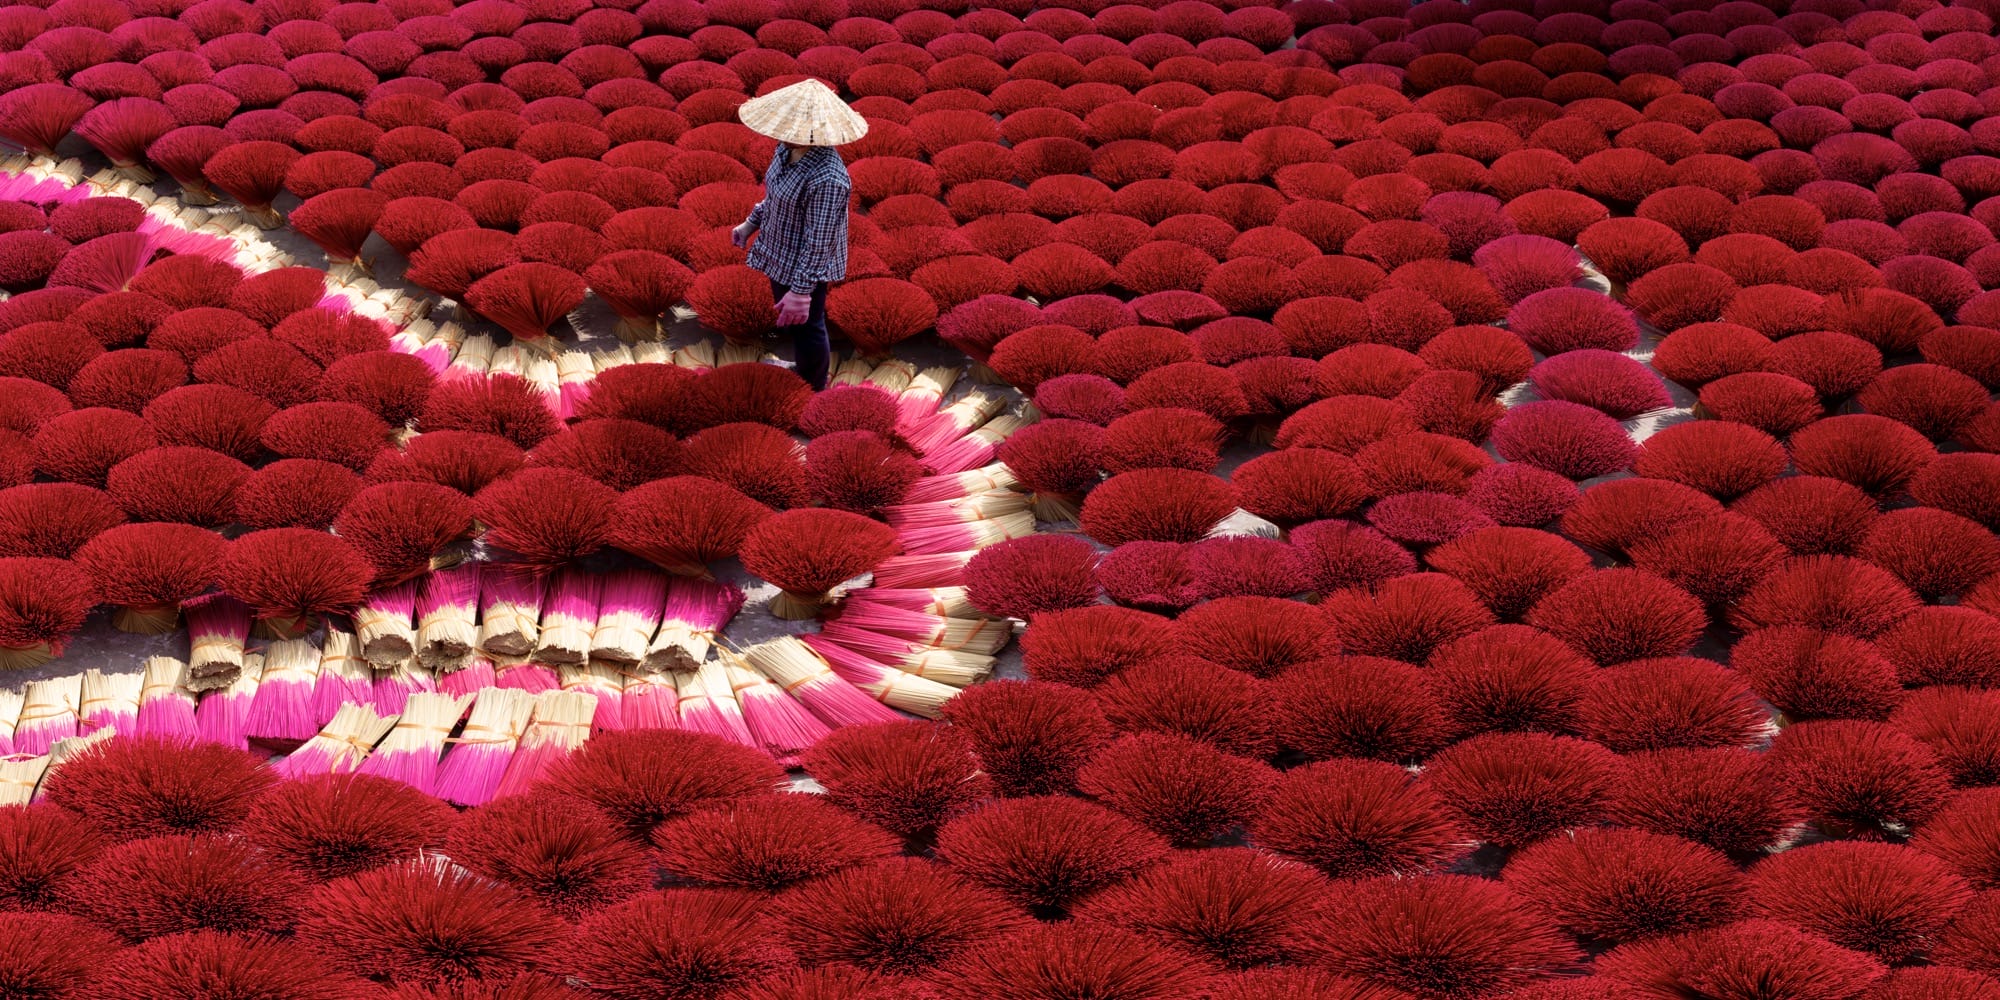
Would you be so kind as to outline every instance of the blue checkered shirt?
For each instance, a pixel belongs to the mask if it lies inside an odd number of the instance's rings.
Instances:
[[[847,264],[848,210],[851,185],[843,160],[833,147],[809,147],[796,162],[787,162],[789,148],[780,144],[765,176],[766,198],[752,209],[747,221],[758,234],[749,251],[747,263],[794,292],[810,295],[817,283],[838,281],[845,277]]]

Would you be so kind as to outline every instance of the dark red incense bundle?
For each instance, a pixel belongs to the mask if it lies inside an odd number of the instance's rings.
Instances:
[[[269,451],[284,458],[299,458],[333,462],[358,471],[366,468],[377,454],[389,446],[390,427],[369,411],[357,404],[336,402],[310,402],[292,406],[273,415],[265,422],[260,432],[260,439]]]
[[[353,495],[333,522],[333,531],[348,542],[376,568],[375,587],[389,586],[414,578],[439,567],[441,554],[447,547],[470,536],[473,530],[473,501],[457,491],[441,485],[417,482],[394,482],[368,486]]]
[[[806,754],[805,766],[820,779],[831,801],[898,835],[916,837],[963,813],[989,794],[989,781],[981,771],[970,740],[951,728],[918,721],[898,721],[842,727],[821,741]]]
[[[254,529],[289,527],[323,529],[331,525],[350,497],[364,485],[362,479],[347,468],[328,462],[300,459],[287,459],[274,462],[254,472],[239,485],[234,498],[235,521]]]
[[[622,830],[593,810],[578,810],[570,800],[542,793],[503,798],[467,813],[450,831],[446,850],[456,863],[522,892],[564,918],[577,919],[650,889],[653,877],[644,849],[622,836]]]
[[[54,83],[35,83],[9,92],[0,102],[0,136],[34,154],[55,157],[54,148],[96,104],[90,97],[71,87]]]
[[[434,387],[419,418],[419,425],[426,433],[443,430],[476,432],[499,435],[524,448],[531,448],[558,432],[560,423],[538,390],[524,378],[509,374],[498,374],[483,378],[449,379]]]
[[[506,266],[471,283],[464,291],[466,304],[498,324],[519,340],[534,340],[547,336],[549,326],[561,320],[582,302],[586,290],[583,280],[573,273],[550,264],[531,262]]]
[[[966,814],[944,825],[938,832],[938,853],[955,871],[1026,906],[1058,911],[1097,890],[1119,882],[1167,856],[1167,842],[1110,809],[1072,798],[1050,797],[1005,800]]]
[[[248,843],[212,835],[173,835],[137,840],[114,847],[79,873],[67,892],[70,909],[131,940],[141,940],[195,929],[247,934],[276,933],[292,925],[294,901],[305,887],[287,871],[261,857]]]
[[[634,730],[599,734],[583,748],[551,764],[536,789],[592,806],[612,820],[630,838],[643,843],[662,822],[695,811],[776,792],[783,773],[763,752],[706,734],[672,730]]]
[[[131,737],[98,743],[51,772],[42,791],[54,803],[88,818],[112,840],[124,841],[184,834],[229,834],[240,828],[254,805],[276,780],[252,755],[214,744],[188,742],[178,738]]]
[[[59,656],[65,641],[78,630],[97,599],[91,578],[67,560],[23,557],[0,558],[0,661],[15,669],[34,666]]]
[[[0,490],[0,555],[64,559],[100,533],[122,523],[126,518],[109,495],[86,486],[64,483],[32,483]]]
[[[414,859],[420,852],[442,846],[445,832],[455,819],[448,806],[402,783],[369,774],[299,775],[272,788],[252,805],[241,825],[244,836],[254,841],[263,853],[311,882],[325,882]]]
[[[300,909],[296,938],[356,974],[388,974],[400,982],[431,985],[471,978],[506,977],[527,971],[540,961],[562,926],[554,916],[511,888],[428,858],[388,867],[331,882],[306,897]]]
[[[369,270],[361,255],[362,247],[390,200],[382,193],[359,187],[342,187],[311,196],[288,216],[291,226],[326,252],[329,263],[348,266],[365,273]]]
[[[179,124],[170,110],[159,101],[140,97],[120,97],[95,106],[76,123],[73,130],[104,154],[121,173],[139,183],[150,183],[154,178],[153,173],[142,165],[147,149],[157,140]]]
[[[179,604],[212,588],[225,541],[213,531],[186,524],[134,524],[117,526],[98,535],[76,552],[75,561],[93,578],[100,602],[116,607],[112,619],[114,626],[124,631],[159,635],[173,629],[179,621]]]
[[[218,151],[204,163],[203,174],[212,186],[238,201],[261,228],[274,228],[282,222],[271,203],[282,193],[286,173],[301,154],[286,144],[265,140],[237,143]]]
[[[821,504],[835,509],[867,514],[901,503],[913,483],[923,475],[923,466],[913,457],[892,447],[888,440],[871,431],[839,431],[814,438],[805,449],[805,478]]]
[[[685,297],[694,280],[693,272],[671,257],[649,250],[621,250],[602,256],[581,275],[591,291],[606,302],[620,318],[617,331],[620,338],[629,342],[658,339],[660,317]]]
[[[612,418],[580,421],[538,445],[527,457],[530,464],[573,469],[622,493],[681,471],[679,443],[670,433],[639,421]]]
[[[233,138],[214,124],[191,124],[173,129],[156,139],[146,150],[146,159],[176,181],[180,185],[179,197],[189,205],[213,205],[217,199],[205,174],[206,163],[217,153],[233,144]]]
[[[443,198],[418,195],[395,198],[387,204],[374,222],[374,231],[405,256],[411,255],[433,237],[446,232],[479,228],[469,211]]]
[[[484,277],[519,261],[512,234],[499,230],[479,228],[443,232],[428,239],[411,255],[406,277],[413,283],[450,298],[463,298],[472,284]]]
[[[362,406],[394,428],[404,426],[421,414],[437,379],[422,359],[398,351],[378,350],[350,354],[332,361],[326,367],[318,386],[318,396],[323,401],[344,402]]]
[[[581,921],[558,966],[567,974],[597,992],[613,996],[674,995],[690,996],[734,990],[792,967],[792,959],[763,918],[767,899],[757,894],[733,890],[675,888],[647,894],[605,910]]]
[[[818,796],[779,795],[749,799],[672,820],[655,830],[652,840],[668,873],[693,884],[774,892],[846,869],[897,857],[901,852],[900,840]]]
[[[738,554],[746,569],[777,585],[782,593],[770,605],[774,614],[797,619],[810,618],[826,603],[828,592],[843,582],[869,570],[898,550],[895,531],[884,524],[842,511],[805,509],[781,512],[751,528]]]
[[[674,572],[695,576],[705,564],[733,557],[751,530],[774,512],[730,487],[702,477],[684,476],[653,481],[630,490],[619,498],[612,545]]]
[[[282,637],[303,634],[316,626],[321,615],[347,613],[359,605],[376,570],[353,546],[334,536],[300,528],[275,528],[243,535],[229,544],[217,569],[222,590],[248,605],[266,628]]]
[[[524,469],[481,490],[475,499],[475,514],[486,529],[486,541],[518,555],[521,561],[548,568],[592,554],[611,542],[618,497],[614,490],[567,468],[534,467]]]
[[[170,1000],[215,991],[222,995],[274,991],[281,995],[320,1000],[368,995],[371,983],[338,969],[311,949],[280,938],[242,936],[205,930],[159,938],[119,953],[99,969],[89,988],[133,1000]]]

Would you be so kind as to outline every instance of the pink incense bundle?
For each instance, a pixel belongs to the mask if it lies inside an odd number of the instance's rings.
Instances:
[[[969,552],[1015,538],[1034,534],[1035,517],[1025,509],[1016,513],[1002,514],[988,520],[975,520],[899,529],[898,536],[904,554],[913,555]]]
[[[566,570],[555,578],[544,604],[539,637],[532,655],[538,661],[553,664],[580,664],[587,660],[598,617],[600,597],[600,577],[576,570]]]
[[[726,673],[712,683],[705,670],[677,672],[674,677],[679,694],[678,709],[683,729],[719,737],[746,746],[759,746],[755,736],[751,733],[730,689]]]
[[[931,451],[939,449],[967,434],[997,416],[1006,406],[1004,398],[981,391],[974,391],[902,431],[904,439],[919,455],[928,456]],[[970,466],[950,471],[961,471]]]
[[[711,581],[675,577],[668,582],[662,621],[642,663],[649,669],[692,672],[705,662],[716,638],[740,610],[745,598],[743,591],[732,585]]]
[[[244,666],[244,645],[250,629],[250,610],[243,602],[219,593],[199,597],[184,604],[183,609],[190,641],[189,685],[197,692],[227,687],[236,679]]]
[[[873,588],[900,589],[954,587],[962,587],[964,583],[964,566],[977,553],[970,551],[959,551],[895,556],[885,560],[873,572]]]
[[[260,653],[246,653],[243,658],[243,665],[235,679],[228,686],[204,692],[196,708],[197,739],[242,749],[248,749],[246,727],[248,715],[261,679],[265,656]]]
[[[896,426],[899,433],[906,437],[915,432],[926,422],[937,415],[939,405],[959,379],[959,369],[951,367],[925,368],[911,377],[908,384],[897,396],[897,409]]]
[[[405,709],[408,699],[417,693],[435,693],[437,689],[434,675],[413,658],[386,670],[373,671],[371,702],[379,713],[387,715],[401,714]]]
[[[497,687],[497,674],[491,660],[483,655],[475,652],[461,668],[436,675],[438,690],[443,693],[454,695],[474,695],[483,689]]]
[[[623,729],[676,729],[681,727],[678,715],[678,692],[671,675],[665,671],[627,672],[623,677],[623,687],[620,700]]]
[[[661,623],[669,579],[664,574],[645,569],[621,569],[603,577],[598,616],[591,640],[590,657],[624,665],[636,664],[644,659],[650,644]]]
[[[591,734],[596,702],[589,694],[578,691],[545,691],[536,696],[532,718],[508,764],[497,791],[500,797],[524,793],[537,782],[552,764],[583,745]]]
[[[50,758],[47,754],[30,757],[19,753],[0,760],[0,807],[26,806],[32,803],[36,792],[49,767]]]
[[[433,692],[418,692],[410,696],[395,726],[359,768],[357,772],[399,781],[426,794],[434,795],[439,764],[447,740],[472,702],[471,697],[454,697]]]
[[[536,700],[534,695],[519,690],[487,688],[478,693],[464,731],[448,741],[451,745],[437,771],[435,793],[439,797],[463,806],[480,806],[493,798],[533,713]]]
[[[415,652],[416,632],[414,624],[417,585],[415,581],[408,581],[369,594],[351,616],[364,658],[377,668],[389,667],[408,659]]]
[[[731,685],[742,716],[757,745],[783,765],[794,766],[802,754],[831,732],[829,727],[772,681],[743,664],[738,658],[731,657],[725,666],[727,682]]]
[[[566,351],[555,358],[555,363],[559,386],[557,417],[566,421],[574,418],[582,405],[588,400],[596,373],[596,365],[591,355],[580,351]]]
[[[75,736],[78,732],[78,705],[81,699],[81,674],[30,681],[25,688],[22,708],[14,729],[13,740],[15,754],[44,755],[57,740]]]
[[[423,583],[417,605],[417,652],[423,664],[439,674],[460,670],[468,664],[479,642],[477,616],[481,569],[477,562],[435,570]]]
[[[996,662],[995,657],[969,650],[938,648],[919,641],[883,634],[841,622],[833,622],[816,635],[815,648],[822,648],[821,643],[830,644],[894,667],[906,673],[956,687],[963,687],[980,681],[990,675]],[[990,630],[997,628],[999,623],[985,622]]]
[[[134,732],[139,735],[190,739],[198,734],[196,719],[197,694],[189,685],[189,668],[185,662],[170,657],[154,656],[145,661]]]
[[[598,731],[616,731],[623,728],[622,701],[623,679],[614,665],[599,660],[589,660],[582,663],[557,665],[560,690],[587,693],[595,699],[593,726]]]
[[[938,719],[943,705],[958,693],[959,689],[932,679],[917,676],[819,636],[808,635],[801,640],[823,659],[834,672],[874,699],[897,709],[927,718]]]
[[[136,718],[144,675],[140,672],[108,674],[92,667],[82,675],[78,712],[80,733],[89,734],[104,730],[130,735],[136,731]]]
[[[520,567],[509,564],[491,564],[480,573],[480,609],[479,646],[488,652],[508,656],[527,656],[537,646],[545,585],[544,579]]]
[[[0,690],[0,758],[14,753],[14,735],[16,726],[24,704],[24,692],[20,690]]]
[[[526,691],[531,694],[559,690],[559,680],[553,668],[534,661],[525,656],[493,655],[496,686]]]
[[[924,462],[936,475],[969,471],[985,465],[993,461],[1001,444],[1014,433],[1031,422],[1027,419],[1013,413],[994,418],[963,436],[923,453]]]
[[[915,481],[905,495],[905,502],[912,504],[953,500],[990,491],[1016,489],[1019,481],[1004,464],[992,464],[968,471],[926,476]]]
[[[937,502],[902,504],[883,508],[881,513],[888,524],[899,529],[946,527],[994,519],[1029,510],[1030,500],[1026,494],[1010,490],[995,490],[973,494],[960,498]]]
[[[833,670],[827,660],[797,637],[784,636],[744,650],[743,658],[750,666],[807,707],[814,715],[833,728],[877,722],[899,721],[903,718]]]
[[[373,669],[359,653],[359,638],[353,633],[329,627],[323,647],[313,698],[313,718],[322,727],[332,720],[344,704],[373,704],[374,692]]]
[[[972,604],[964,587],[906,588],[890,588],[872,587],[849,593],[847,604],[852,606],[858,603],[873,604],[947,618],[976,618],[989,616]]]
[[[289,778],[302,778],[320,775],[354,772],[397,723],[398,716],[379,716],[370,705],[362,703],[343,704],[313,738],[274,765],[276,771]]]
[[[273,741],[294,742],[310,739],[319,729],[314,696],[322,660],[321,651],[304,639],[276,641],[264,650],[264,668],[245,720],[245,735]]]

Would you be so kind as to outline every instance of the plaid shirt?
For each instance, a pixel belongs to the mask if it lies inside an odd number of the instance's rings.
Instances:
[[[749,250],[747,264],[797,293],[810,295],[817,283],[838,281],[845,277],[847,264],[848,210],[851,184],[842,158],[833,147],[808,147],[796,162],[788,162],[789,148],[780,144],[765,176],[766,198],[752,209],[747,221],[759,234]]]

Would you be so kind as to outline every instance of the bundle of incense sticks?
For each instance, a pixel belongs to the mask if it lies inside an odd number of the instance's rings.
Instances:
[[[954,440],[925,452],[923,456],[926,465],[936,474],[969,471],[993,461],[1000,445],[1015,432],[1033,422],[1030,418],[1016,414],[1006,414],[994,418],[983,425]]]
[[[629,345],[634,364],[678,364],[679,358],[678,351],[663,342],[653,341]],[[709,347],[704,343],[698,343],[688,349]]]
[[[395,726],[360,766],[358,772],[399,781],[427,794],[435,794],[436,776],[446,740],[457,726],[473,699],[469,696],[455,697],[432,692],[419,692],[411,695]]]
[[[928,456],[929,452],[941,448],[987,422],[1002,412],[1007,404],[1003,396],[976,390],[932,414],[906,431],[903,438],[918,454]]]
[[[1014,489],[1018,486],[1018,481],[1004,465],[994,464],[963,472],[926,476],[915,481],[905,495],[905,503],[925,503],[950,500],[988,491]]]
[[[474,694],[483,689],[497,686],[497,674],[491,659],[482,654],[474,653],[461,668],[445,673],[438,674],[436,678],[438,690],[443,693],[454,695]]]
[[[880,662],[912,675],[955,687],[963,687],[984,679],[990,675],[996,663],[995,657],[971,651],[937,648],[912,640],[890,636],[835,622],[815,636],[814,649],[823,649],[822,644],[831,644]]]
[[[760,363],[775,356],[768,353],[760,343],[726,340],[716,349],[716,366],[721,367],[733,364],[750,363]]]
[[[78,720],[77,710],[81,699],[81,674],[30,681],[25,688],[22,708],[17,720],[14,733],[14,752],[18,754],[38,755],[46,753],[56,740],[78,735]]]
[[[281,774],[293,778],[332,773],[350,773],[356,770],[399,720],[397,715],[381,716],[369,704],[351,703],[342,706],[313,738],[274,765]]]
[[[264,664],[264,655],[258,651],[244,654],[244,663],[237,677],[229,686],[204,692],[196,708],[197,737],[202,740],[243,749],[248,749],[246,729],[248,714],[260,682]]]
[[[560,685],[556,671],[547,665],[536,662],[526,656],[494,655],[493,660],[496,686],[522,690],[532,694],[559,689]]]
[[[598,615],[590,645],[590,657],[624,665],[638,664],[644,658],[661,622],[668,584],[666,575],[652,570],[629,568],[614,571],[602,578]]]
[[[53,744],[46,758],[47,766],[31,795],[30,801],[41,801],[50,776],[54,774],[67,762],[74,759],[93,746],[115,737],[119,730],[107,727],[85,734],[58,740]]]
[[[414,619],[417,585],[413,580],[369,594],[351,616],[362,655],[369,663],[379,668],[398,664],[413,654],[416,642]]]
[[[311,738],[320,727],[315,710],[314,695],[322,663],[321,651],[304,639],[277,641],[264,649],[264,669],[245,718],[246,736],[279,741],[303,741]]]
[[[467,337],[465,327],[449,321],[432,326],[428,320],[420,321],[424,326],[429,327],[424,338],[413,352],[421,360],[436,374],[442,376],[449,372]],[[392,339],[392,347],[402,350],[404,345]],[[414,328],[413,324],[405,330]]]
[[[0,689],[0,757],[14,753],[14,733],[24,702],[24,690]]]
[[[555,578],[544,605],[539,639],[532,655],[536,660],[557,665],[582,663],[587,660],[598,616],[600,580],[596,575],[576,570],[566,570]]]
[[[50,758],[47,754],[30,756],[23,754],[18,754],[0,759],[0,806],[28,806],[34,799],[34,795],[49,766]]]
[[[992,617],[972,604],[964,587],[908,588],[886,588],[872,587],[850,592],[846,604],[875,604],[942,617],[963,619]]]
[[[136,731],[136,719],[144,676],[139,672],[107,674],[95,668],[90,668],[82,676],[78,709],[80,733],[93,733],[103,729],[111,729],[130,734]]]
[[[486,688],[478,692],[463,732],[447,741],[450,746],[437,770],[435,795],[465,807],[482,805],[493,797],[532,715],[536,697],[518,689]]]
[[[378,712],[385,714],[401,714],[409,698],[417,693],[434,693],[438,690],[434,675],[412,657],[388,670],[374,670],[371,700]]]
[[[359,639],[354,633],[330,628],[325,639],[313,699],[313,712],[315,723],[322,726],[332,720],[344,704],[372,704],[374,696],[374,675],[372,667],[359,653]]]
[[[190,738],[197,735],[196,710],[197,694],[189,685],[189,668],[185,662],[169,657],[155,656],[145,660],[139,703],[134,730],[137,734],[178,738]]]
[[[1011,640],[1013,628],[1011,621],[987,617],[961,618],[909,609],[874,598],[870,589],[846,603],[827,627],[838,625],[847,630],[864,631],[912,643],[928,649],[953,650],[984,655],[996,653]]]
[[[897,535],[905,555],[939,554],[972,551],[1015,538],[1024,537],[1034,532],[1035,522],[1034,514],[1024,511],[1006,514],[991,519],[900,529]]]
[[[872,363],[856,355],[844,356],[835,353],[830,359],[829,387],[861,385],[874,368]]]
[[[678,711],[682,728],[723,738],[748,746],[758,746],[757,742],[747,725],[729,687],[726,673],[713,688],[700,669],[674,673],[674,680],[679,694]]]
[[[772,681],[751,669],[738,658],[726,653],[725,671],[745,723],[759,746],[782,764],[789,766],[796,764],[801,754],[831,732],[829,727]]]
[[[914,675],[818,636],[805,636],[801,641],[822,657],[832,670],[874,699],[897,709],[928,718],[939,718],[943,704],[959,693],[958,688],[927,678]]]
[[[536,391],[545,407],[559,420],[566,419],[562,411],[560,371],[553,357],[534,354],[517,343],[514,348],[521,353],[521,375]]]
[[[814,715],[831,727],[897,720],[901,718],[871,695],[834,671],[826,660],[796,637],[785,636],[745,649],[742,654],[748,665],[805,705]]]
[[[596,705],[593,696],[580,691],[545,691],[536,696],[531,720],[508,764],[497,791],[500,796],[524,793],[537,781],[552,763],[584,744],[590,736]]]
[[[545,580],[516,566],[496,564],[487,566],[480,574],[481,621],[479,626],[478,645],[490,653],[512,656],[526,656],[537,646],[545,587]]]
[[[495,352],[495,346],[491,337],[483,333],[475,333],[463,337],[441,377],[442,381],[454,381],[486,377]]]
[[[618,343],[607,347],[591,351],[591,359],[596,372],[601,373],[617,367],[634,363],[633,352],[626,344]]]
[[[622,705],[623,679],[615,666],[604,661],[591,660],[583,663],[558,665],[557,670],[561,690],[588,693],[596,702],[593,724],[598,731],[615,731],[623,728]]]
[[[697,371],[703,371],[717,367],[715,346],[710,341],[700,340],[681,347],[671,349],[670,362],[676,366]],[[639,345],[634,344],[635,360],[640,354]]]
[[[899,529],[942,527],[989,520],[1021,513],[1029,509],[1030,501],[1027,495],[1009,490],[991,490],[949,500],[895,505],[883,508],[881,514],[887,523]]]
[[[417,604],[417,650],[422,663],[436,672],[445,673],[460,669],[468,664],[479,643],[477,620],[481,566],[476,562],[435,570],[424,581]]]
[[[964,582],[964,566],[976,554],[973,550],[912,555],[907,554],[890,557],[878,565],[873,573],[872,588],[895,589],[962,587]]]
[[[668,672],[639,668],[624,674],[620,702],[623,729],[663,729],[681,728],[677,713],[678,691]]]
[[[250,628],[250,608],[235,599],[218,593],[202,596],[185,603],[183,607],[190,641],[189,686],[198,692],[225,688],[236,680],[244,664],[244,647]]]
[[[587,353],[580,351],[565,351],[556,358],[555,362],[559,383],[558,417],[566,421],[576,416],[579,408],[588,400],[597,369],[594,359]]]
[[[918,372],[916,365],[893,357],[876,364],[864,379],[863,383],[878,389],[893,397],[898,396],[909,386]]]
[[[676,577],[668,582],[661,624],[642,662],[649,669],[676,671],[693,670],[706,660],[716,638],[740,610],[745,600],[745,592],[734,586],[718,582]]]
[[[897,402],[897,426],[899,433],[906,435],[936,414],[944,396],[949,393],[959,378],[959,369],[952,367],[932,367],[916,372],[899,394]]]

